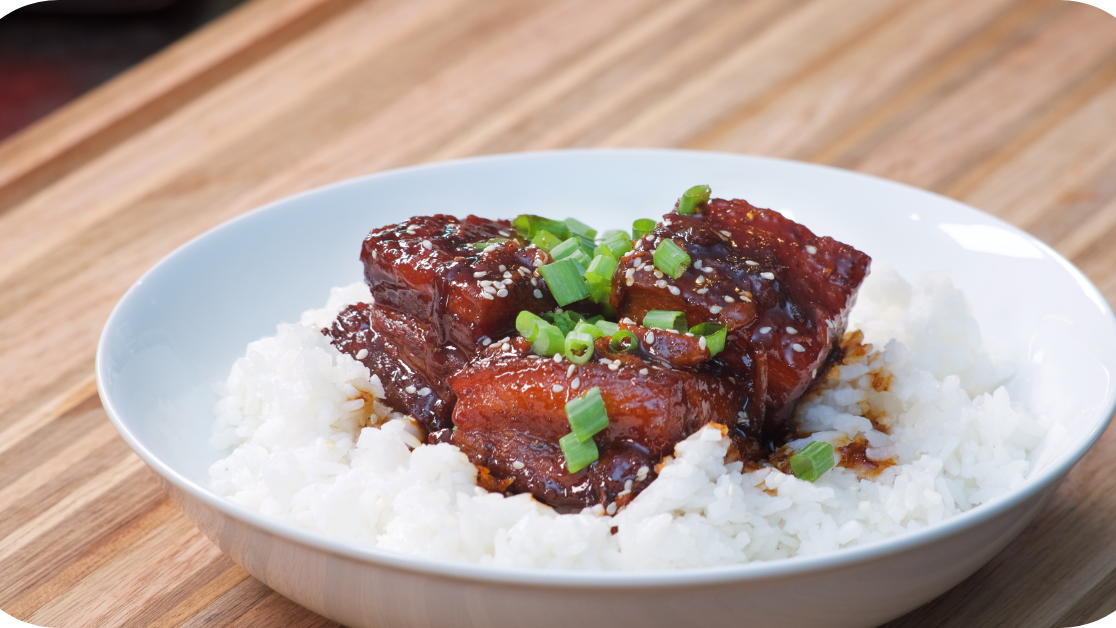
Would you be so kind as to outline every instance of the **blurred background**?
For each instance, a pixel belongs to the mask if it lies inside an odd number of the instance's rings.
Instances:
[[[0,141],[136,64],[187,34],[242,3],[245,0],[55,0],[26,6],[0,19]]]

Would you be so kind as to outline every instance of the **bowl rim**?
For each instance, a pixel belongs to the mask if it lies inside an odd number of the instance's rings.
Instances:
[[[336,539],[264,515],[218,495],[175,470],[152,453],[127,426],[105,385],[109,330],[118,325],[127,303],[134,299],[144,283],[216,231],[309,196],[378,179],[453,168],[465,164],[588,155],[652,155],[683,158],[698,156],[739,159],[827,172],[934,197],[936,201],[954,205],[1025,238],[1070,274],[1088,297],[1099,306],[1110,327],[1116,328],[1116,314],[1095,285],[1067,259],[1032,235],[995,216],[940,194],[888,179],[835,167],[775,157],[699,150],[652,148],[589,148],[502,153],[421,164],[377,172],[330,183],[267,203],[215,226],[184,243],[147,270],[118,300],[105,324],[97,346],[95,365],[98,393],[108,417],[127,443],[164,481],[229,518],[292,543],[354,561],[424,575],[516,586],[543,585],[568,588],[686,587],[791,577],[799,574],[829,571],[921,548],[987,521],[1035,496],[1058,481],[1090,450],[1111,422],[1116,405],[1116,384],[1109,380],[1100,421],[1096,423],[1076,450],[1059,458],[1011,492],[938,523],[892,537],[820,554],[710,567],[647,571],[606,571],[529,569],[457,562],[404,554]]]

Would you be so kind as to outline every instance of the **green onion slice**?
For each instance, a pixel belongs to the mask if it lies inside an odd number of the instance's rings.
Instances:
[[[563,259],[540,267],[539,271],[545,280],[550,291],[559,305],[564,306],[588,297],[589,292],[580,267],[574,259]]]
[[[565,407],[569,423],[573,432],[582,443],[588,441],[597,433],[607,428],[609,420],[604,402],[599,387],[592,387],[583,396],[573,399],[566,403]]]
[[[653,232],[657,226],[656,220],[648,219],[638,219],[633,222],[632,233],[632,240],[635,241]]]
[[[587,334],[595,340],[604,336],[604,333],[597,325],[586,320],[578,322],[573,331],[578,333]]]
[[[671,239],[667,238],[660,242],[653,255],[654,266],[665,274],[677,280],[691,264],[691,257]]]
[[[587,268],[591,263],[592,258],[587,254],[583,248],[579,248],[567,257],[573,260],[579,265],[579,272],[584,275]]]
[[[517,316],[515,324],[517,331],[530,342],[534,342],[537,338],[539,334],[539,323],[547,324],[545,320],[538,316],[525,310],[520,312]]]
[[[707,185],[699,185],[690,188],[686,191],[678,202],[677,211],[678,215],[691,215],[697,213],[697,208],[709,201],[711,194],[711,188]]]
[[[815,481],[835,465],[834,456],[834,447],[828,442],[816,441],[811,443],[790,458],[790,464],[793,474],[799,478],[811,482]]]
[[[477,252],[482,251],[488,247],[494,245],[509,241],[505,238],[493,238],[486,241],[479,242],[473,243],[473,247]]]
[[[628,330],[618,330],[611,335],[610,342],[610,349],[614,352],[618,352],[633,353],[637,351],[639,347],[639,340],[634,333]]]
[[[602,247],[608,250],[611,254],[611,256],[618,259],[626,253],[632,250],[633,246],[632,241],[626,232],[620,231],[616,231],[608,237],[604,239],[601,245],[598,249]]]
[[[550,357],[564,350],[564,335],[558,327],[544,323],[543,325],[537,325],[538,333],[536,338],[532,343],[532,351],[538,355]]]
[[[599,453],[595,443],[592,439],[583,442],[579,440],[576,434],[572,432],[558,440],[566,461],[567,467],[571,474],[579,471],[598,459]]]
[[[531,240],[531,243],[543,250],[549,252],[554,248],[562,243],[562,239],[549,231],[545,230],[539,230]]]
[[[532,215],[520,215],[511,222],[520,236],[529,240],[533,239],[540,230],[546,230],[563,240],[570,237],[570,231],[568,226],[563,222],[548,219],[540,216]]]
[[[693,326],[689,331],[697,336],[706,338],[706,347],[710,353],[711,358],[723,350],[727,337],[727,328],[722,324],[710,322],[706,322]]]
[[[563,356],[571,362],[575,364],[583,364],[587,362],[592,358],[594,350],[593,343],[594,337],[587,333],[579,332],[575,330],[566,335],[564,342]]]
[[[554,260],[560,260],[570,256],[576,252],[580,251],[580,242],[578,238],[573,237],[564,240],[559,244],[553,247],[549,252]]]
[[[604,337],[609,337],[615,335],[619,328],[618,324],[614,322],[605,320],[600,320],[593,323],[603,334]]]
[[[597,233],[596,230],[581,222],[573,218],[566,218],[564,222],[568,227],[570,232],[575,235],[591,240],[595,237]]]
[[[642,325],[645,327],[664,329],[673,329],[684,334],[688,329],[688,324],[686,316],[684,312],[676,311],[652,310],[645,315]]]

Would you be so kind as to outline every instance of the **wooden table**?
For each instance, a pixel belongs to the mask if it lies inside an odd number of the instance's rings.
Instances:
[[[225,557],[185,519],[111,427],[95,393],[94,347],[110,309],[134,279],[172,249],[212,226],[268,201],[332,181],[398,166],[485,153],[579,146],[669,146],[772,155],[825,163],[892,178],[957,198],[1026,228],[1075,262],[1113,300],[1116,290],[1116,89],[1116,20],[1090,6],[1052,0],[678,0],[255,0],[0,146],[0,609],[46,626],[333,626],[266,588]],[[1049,628],[1082,624],[1116,610],[1116,522],[1116,433],[1110,431],[1074,471],[1036,522],[990,564],[950,593],[888,626],[1017,626]]]

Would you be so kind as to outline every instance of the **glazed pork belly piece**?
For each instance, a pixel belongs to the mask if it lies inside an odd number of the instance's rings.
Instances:
[[[645,354],[612,353],[607,338],[596,339],[594,359],[579,365],[531,354],[531,344],[519,336],[492,344],[449,381],[457,400],[453,418],[455,429],[432,434],[432,441],[456,444],[481,469],[490,490],[530,494],[564,513],[595,505],[622,507],[653,480],[662,457],[672,454],[676,444],[710,422],[735,427],[746,396],[729,378],[709,372],[671,368]],[[600,453],[597,461],[571,475],[558,440],[570,432],[565,404],[598,386],[609,416],[608,427],[594,437]],[[740,432],[737,442],[750,450],[745,457],[761,451],[758,441]]]
[[[712,361],[756,388],[745,411],[747,422],[760,422],[765,446],[774,450],[794,431],[791,419],[795,400],[805,391],[844,332],[848,314],[871,261],[868,255],[828,237],[820,237],[775,211],[757,208],[742,200],[713,199],[693,215],[668,214],[652,233],[635,242],[634,250],[621,259],[613,281],[612,304],[619,316],[641,321],[649,310],[685,311],[690,325],[713,321],[727,326],[729,333],[725,348]],[[675,280],[654,267],[653,254],[663,239],[670,239],[689,255],[692,264]]]
[[[449,427],[455,398],[446,380],[493,338],[513,332],[515,318],[520,311],[545,312],[557,307],[543,279],[535,275],[535,268],[550,261],[548,254],[537,248],[520,246],[510,222],[467,216],[463,221],[448,215],[423,216],[371,231],[362,244],[361,258],[374,303],[349,307],[326,332],[339,349],[362,361],[382,382],[391,408],[412,415],[428,433]]]

